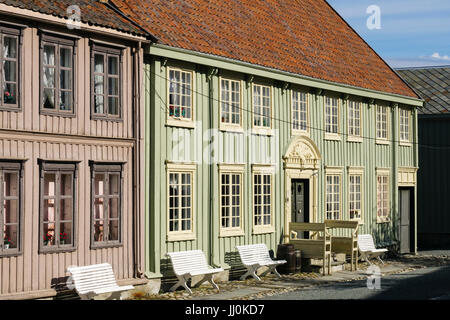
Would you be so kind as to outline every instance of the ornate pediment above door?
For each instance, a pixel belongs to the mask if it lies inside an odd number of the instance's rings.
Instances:
[[[321,155],[317,147],[313,141],[309,138],[305,136],[293,136],[283,158],[284,162],[284,167],[287,168],[312,169],[318,169]]]

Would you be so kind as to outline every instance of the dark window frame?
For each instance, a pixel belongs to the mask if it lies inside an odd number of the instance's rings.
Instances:
[[[114,247],[121,247],[124,245],[123,238],[123,219],[124,221],[123,212],[123,200],[124,192],[123,194],[124,167],[124,163],[107,163],[90,161],[91,173],[91,200],[90,198],[91,205],[90,248],[93,249],[109,248]],[[105,231],[104,236],[107,240],[95,241],[95,200],[101,197],[105,198],[104,203],[106,215],[105,214],[103,227]],[[119,198],[118,208],[119,212],[118,213],[118,240],[108,240],[109,232],[109,222],[111,219],[109,209],[109,198]],[[95,191],[95,174],[104,174],[105,178],[104,182],[105,188],[104,195],[100,196],[96,196]],[[116,196],[109,194],[109,175],[119,175],[119,194]]]
[[[0,212],[0,237],[1,241],[0,246],[0,257],[17,256],[22,254],[23,250],[23,211],[24,177],[23,179],[24,171],[24,166],[23,161],[17,160],[6,160],[0,159],[0,211],[2,211],[3,207],[3,173],[4,171],[11,172],[18,172],[18,181],[19,185],[18,192],[18,204],[19,208],[18,221],[18,243],[17,248],[4,249],[3,218],[2,212]]]
[[[90,79],[91,105],[91,120],[102,120],[122,122],[123,120],[123,105],[122,101],[123,95],[122,73],[123,69],[123,49],[116,47],[100,44],[93,43],[91,45]],[[95,71],[95,54],[103,55],[104,69],[102,74],[104,78],[103,90],[104,104],[103,108],[105,112],[101,113],[95,113],[95,89],[94,85],[96,72]],[[109,113],[109,97],[114,95],[109,95],[109,78],[118,78],[118,114],[116,115]],[[118,76],[110,75],[108,69],[108,61],[109,57],[118,57]]]
[[[69,162],[51,161],[39,160],[40,171],[39,206],[40,210],[39,219],[39,253],[69,252],[77,250],[77,230],[76,226],[77,222],[77,192],[78,170],[78,162]],[[57,173],[57,177],[61,177],[61,173],[67,173],[69,172],[73,174],[72,179],[72,243],[61,245],[57,236],[59,233],[59,224],[61,223],[59,217],[59,202],[61,199],[59,192],[60,188],[60,179],[56,178],[55,190],[58,192],[55,195],[56,212],[55,213],[55,235],[57,238],[55,245],[49,246],[44,246],[43,240],[44,234],[44,179],[45,173]]]
[[[5,104],[3,100],[4,98],[0,96],[0,110],[5,111],[14,111],[18,112],[22,111],[21,95],[22,83],[22,56],[23,36],[23,32],[21,27],[13,27],[2,25],[0,23],[0,91],[3,96],[3,62],[6,58],[3,58],[3,42],[5,36],[15,37],[17,40],[17,55],[15,59],[16,65],[16,104]]]
[[[40,36],[40,65],[39,69],[40,83],[40,95],[39,106],[40,114],[47,115],[65,117],[76,117],[75,99],[77,90],[76,89],[76,76],[75,76],[77,67],[76,63],[77,49],[77,40],[73,38],[60,36],[51,35],[43,32]],[[55,84],[54,91],[55,105],[55,109],[44,108],[44,86],[43,82],[44,74],[44,46],[47,45],[55,46],[55,62],[54,66],[55,72],[54,78]],[[62,89],[65,91],[71,91],[72,94],[71,99],[71,110],[61,110],[59,105],[60,83],[60,72],[61,68],[60,63],[60,48],[71,48],[71,68],[63,67],[64,70],[69,69],[71,70],[71,90]]]

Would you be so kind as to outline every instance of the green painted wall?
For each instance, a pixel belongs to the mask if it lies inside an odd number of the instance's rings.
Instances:
[[[169,274],[165,253],[173,251],[200,249],[204,251],[212,264],[225,267],[234,265],[238,260],[235,250],[236,245],[265,242],[274,252],[281,240],[284,227],[284,212],[285,186],[282,158],[292,136],[290,123],[291,119],[290,99],[292,84],[286,89],[283,82],[254,77],[253,83],[270,83],[273,87],[273,118],[273,128],[277,134],[270,136],[253,135],[246,132],[252,127],[252,115],[245,110],[252,110],[250,76],[243,74],[222,70],[210,76],[212,68],[181,61],[185,56],[178,54],[180,61],[147,55],[145,69],[146,107],[146,185],[147,239],[149,246],[147,258],[147,272],[156,276]],[[314,88],[307,88],[309,95],[310,138],[315,142],[322,156],[318,178],[318,221],[324,220],[325,194],[325,166],[343,166],[342,183],[342,213],[344,219],[348,219],[348,175],[347,166],[365,167],[363,186],[364,223],[359,233],[372,233],[379,245],[392,245],[397,238],[398,214],[398,203],[397,173],[398,167],[417,167],[417,146],[404,147],[393,141],[388,145],[377,145],[375,139],[375,119],[376,105],[367,103],[363,90],[358,98],[362,99],[362,128],[363,142],[348,142],[345,135],[341,135],[341,141],[324,140],[324,95],[336,94],[341,98],[340,119],[340,132],[347,132],[347,117],[346,106],[342,93],[326,91],[319,95]],[[197,162],[195,193],[195,240],[170,242],[166,241],[167,218],[166,197],[166,161]],[[207,133],[210,121],[216,130],[214,156],[218,163],[245,163],[243,220],[245,236],[219,238],[219,173],[217,163],[211,165],[201,159],[208,159],[209,138]],[[195,110],[196,129],[179,128],[166,125],[167,95],[167,65],[194,70]],[[252,235],[252,208],[251,163],[278,163],[275,176],[274,195],[274,205],[275,233]],[[219,132],[219,78],[220,74],[243,80],[243,133]],[[376,167],[391,169],[390,189],[391,222],[379,224],[376,220]],[[394,105],[390,109],[389,136],[398,140],[398,106]],[[414,119],[412,132],[416,133],[416,123]],[[210,115],[210,103],[214,111]],[[415,143],[416,134],[412,134],[413,138]]]

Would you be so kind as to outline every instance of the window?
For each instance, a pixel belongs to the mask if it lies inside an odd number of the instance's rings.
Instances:
[[[193,202],[194,177],[195,169],[195,165],[171,164],[167,164],[168,186],[168,240],[190,240],[194,239],[194,224],[193,215],[194,211]]]
[[[22,205],[21,200],[22,194],[21,190],[22,182],[22,164],[17,162],[6,162],[0,161],[0,206],[3,210],[0,210],[0,239],[4,239],[0,244],[0,254],[18,253],[20,250],[20,231],[22,216]]]
[[[362,174],[354,174],[350,173],[349,176],[349,216],[351,220],[362,220],[362,190],[361,186],[362,182]]]
[[[351,136],[361,137],[361,103],[356,101],[349,100],[348,113],[348,134]]]
[[[274,232],[272,212],[273,174],[273,167],[269,166],[267,167],[254,167],[253,172],[253,207],[254,229],[254,233]]]
[[[21,31],[0,26],[0,87],[2,91],[2,96],[3,98],[0,102],[0,107],[19,109],[19,42],[20,32]]]
[[[307,99],[307,93],[302,92],[298,91],[292,91],[292,122],[293,128],[292,126],[294,132],[303,132],[303,133],[307,131],[308,123],[308,118],[307,114],[308,110]]]
[[[243,176],[244,168],[243,166],[231,165],[225,166],[220,164],[220,229],[220,235],[224,236],[243,235],[242,220],[242,208]]]
[[[340,212],[340,201],[341,179],[341,174],[332,173],[334,174],[327,174],[326,177],[326,219],[337,220],[341,219]]]
[[[400,141],[403,142],[409,142],[410,140],[410,111],[406,109],[402,108],[399,108],[400,134]]]
[[[240,81],[231,80],[227,79],[221,79],[221,127],[223,128],[227,125],[239,127],[241,126],[241,92]]]
[[[377,222],[381,223],[382,222],[388,222],[390,218],[389,216],[390,212],[389,205],[389,172],[382,172],[377,174]]]
[[[93,107],[92,111],[94,119],[121,119],[121,64],[122,54],[120,49],[105,47],[93,44],[92,49],[91,71],[92,83],[92,102]]]
[[[122,178],[123,164],[118,164],[95,163],[91,163],[92,177],[92,218],[91,241],[92,247],[101,247],[116,246],[122,243],[121,227],[122,221],[122,202],[123,198],[122,187]]]
[[[40,203],[41,212],[40,219],[41,223],[40,232],[40,245],[41,251],[46,251],[70,249],[74,247],[74,216],[76,168],[76,163],[68,163],[46,162],[41,162],[40,194],[41,204]]]
[[[253,87],[253,123],[254,127],[271,128],[271,87],[267,86],[260,85],[254,84]]]
[[[382,106],[378,105],[376,111],[376,138],[378,139],[382,139],[387,140],[388,138],[388,107],[386,106]]]
[[[325,132],[329,134],[339,135],[339,105],[338,98],[330,97],[325,97]]]
[[[73,68],[74,60],[74,41],[72,40],[45,35],[42,35],[41,42],[41,63],[42,67],[41,74],[42,99],[41,112],[46,113],[62,115],[74,115],[73,100],[74,94],[73,90],[74,76]]]
[[[169,103],[169,119],[176,120],[193,121],[193,106],[192,83],[193,73],[190,71],[186,71],[179,69],[175,69],[169,68],[169,97],[168,95]]]

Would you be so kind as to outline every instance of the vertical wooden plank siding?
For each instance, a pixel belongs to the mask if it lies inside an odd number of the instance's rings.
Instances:
[[[285,176],[282,157],[286,151],[293,135],[291,125],[291,97],[294,84],[287,87],[271,79],[253,78],[253,83],[263,83],[273,87],[272,125],[274,132],[272,136],[249,134],[252,124],[252,87],[247,75],[221,70],[207,79],[212,67],[195,65],[186,61],[147,56],[145,84],[147,94],[146,101],[146,170],[151,173],[146,181],[147,207],[147,240],[149,244],[147,255],[149,273],[166,275],[171,274],[165,256],[167,252],[196,249],[203,250],[212,264],[227,267],[232,263],[231,258],[236,251],[235,245],[265,242],[275,253],[284,231],[285,197],[291,190],[285,190]],[[308,88],[308,114],[309,136],[317,146],[322,156],[318,173],[317,204],[317,216],[312,219],[323,222],[325,209],[325,167],[342,167],[342,186],[341,195],[343,219],[349,219],[348,208],[348,167],[363,167],[364,171],[362,184],[363,200],[363,222],[360,227],[360,233],[372,233],[379,245],[393,245],[397,240],[394,222],[398,217],[396,194],[397,167],[415,167],[415,151],[413,147],[398,146],[397,114],[398,108],[390,107],[389,124],[390,144],[376,144],[376,106],[379,101],[372,102],[362,96],[361,117],[362,142],[347,141],[347,105],[342,94],[329,92],[318,93],[314,88]],[[196,164],[196,181],[194,199],[195,239],[186,241],[167,241],[167,206],[166,161]],[[245,164],[243,183],[243,222],[244,236],[219,237],[220,220],[219,175],[217,163],[234,164]],[[195,101],[194,105],[195,129],[166,125],[167,96],[167,67],[179,67],[193,71],[195,84],[194,89]],[[253,234],[252,179],[252,164],[263,164],[274,163],[277,169],[274,176],[273,205],[275,232],[263,234]],[[224,131],[219,130],[220,98],[220,73],[242,81],[242,120],[244,133]],[[376,168],[390,168],[390,208],[391,222],[377,223]],[[342,134],[340,141],[326,140],[324,135],[325,95],[336,94],[340,103],[339,130]],[[211,171],[204,154],[209,144],[207,133],[210,128],[217,130],[214,158],[217,162]],[[212,124],[210,127],[210,91],[209,84],[212,84]],[[195,150],[194,145],[201,146],[200,150]],[[213,202],[212,213],[210,203],[211,197]],[[277,147],[274,155],[273,144]],[[394,148],[398,151],[395,157]]]
[[[140,153],[140,160],[134,159],[133,154],[136,147],[143,149],[142,138],[139,144],[135,143],[135,127],[139,128],[139,122],[133,122],[133,113],[137,107],[142,114],[144,110],[144,96],[134,104],[134,80],[132,48],[128,47],[123,50],[121,107],[122,117],[121,121],[91,120],[91,76],[90,71],[91,55],[90,40],[105,40],[104,36],[93,35],[76,40],[77,44],[74,67],[74,117],[53,116],[40,114],[40,42],[37,28],[27,27],[23,33],[23,42],[21,54],[22,73],[21,75],[21,111],[0,111],[0,159],[24,160],[23,185],[23,228],[21,253],[15,256],[0,256],[0,298],[37,291],[48,291],[55,279],[65,277],[67,267],[71,265],[86,265],[105,262],[111,263],[117,279],[130,279],[135,277],[133,234],[133,215],[136,209],[138,219],[143,218],[144,209],[134,208],[133,170],[136,170],[134,161],[143,167],[144,153]],[[75,231],[76,249],[70,252],[52,253],[39,253],[39,200],[40,184],[38,159],[57,161],[78,161],[76,192]],[[98,161],[123,163],[122,245],[113,248],[91,249],[91,170],[88,161]],[[141,58],[137,68],[143,70],[143,49],[135,54]],[[144,192],[138,184],[136,190],[138,197],[143,198]],[[123,46],[124,41],[107,39],[111,43]],[[139,171],[140,179],[144,178],[144,172]],[[144,80],[136,78],[137,82]],[[146,90],[141,90],[143,96]]]

